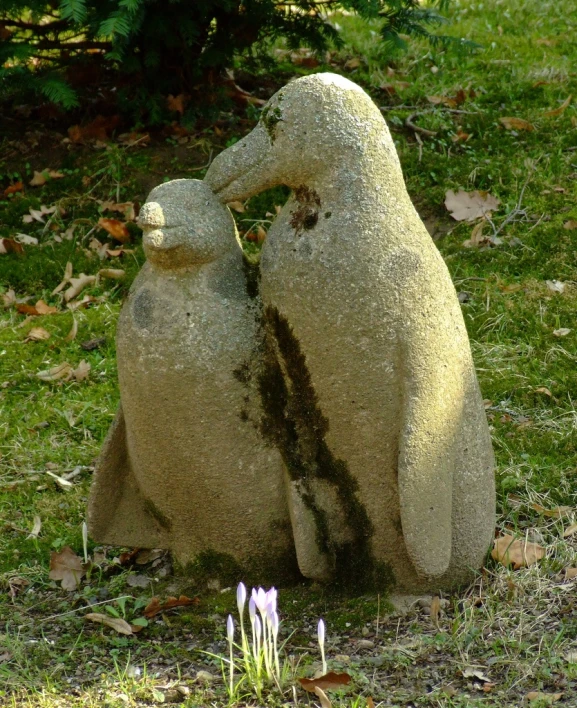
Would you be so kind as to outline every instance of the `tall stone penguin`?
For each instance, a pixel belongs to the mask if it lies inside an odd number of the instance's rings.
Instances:
[[[306,577],[391,580],[408,590],[445,589],[468,580],[481,564],[492,539],[495,519],[494,461],[488,428],[460,306],[446,266],[414,208],[406,190],[398,157],[385,121],[367,94],[353,82],[334,74],[322,73],[294,80],[273,96],[252,133],[216,157],[204,179],[224,203],[241,200],[280,183],[292,188],[292,194],[268,233],[261,257],[261,293],[269,339],[266,374],[260,385],[270,430],[284,459],[291,482],[289,503],[300,569]]]
[[[296,562],[286,498],[282,457],[260,434],[260,401],[251,376],[261,356],[259,301],[248,293],[242,253],[231,214],[204,183],[197,180],[176,180],[154,188],[139,218],[147,262],[135,280],[120,315],[117,332],[117,353],[121,408],[107,438],[96,471],[89,507],[89,524],[92,537],[101,542],[124,545],[169,548],[183,565],[204,551],[226,554],[251,570],[270,571],[273,578]]]

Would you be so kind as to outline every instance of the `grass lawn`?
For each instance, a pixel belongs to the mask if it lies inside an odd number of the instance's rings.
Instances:
[[[311,676],[321,667],[316,635],[318,617],[326,619],[328,669],[351,674],[347,689],[328,693],[334,707],[394,706],[479,707],[577,705],[577,547],[577,414],[574,401],[577,391],[577,7],[572,0],[490,0],[484,3],[454,0],[447,32],[482,45],[472,55],[412,42],[406,55],[382,58],[369,27],[349,15],[331,18],[342,27],[346,45],[315,69],[341,72],[367,89],[384,112],[399,151],[409,191],[449,267],[461,301],[492,432],[497,462],[498,534],[508,533],[546,549],[543,560],[515,571],[489,558],[474,585],[439,601],[423,599],[405,611],[395,609],[384,595],[344,596],[335,589],[309,585],[278,590],[282,640],[286,639],[287,681],[283,693],[273,688],[257,701],[247,684],[240,685],[230,705],[319,705],[319,697],[306,695],[295,677]],[[235,587],[205,574],[175,575],[165,554],[120,555],[126,550],[87,545],[93,564],[76,589],[68,591],[49,578],[50,553],[68,547],[83,557],[82,526],[94,462],[118,404],[114,341],[115,322],[130,283],[143,261],[138,229],[130,222],[124,246],[96,224],[101,217],[125,220],[124,213],[106,211],[106,202],[142,202],[154,184],[177,177],[201,177],[210,157],[250,130],[259,112],[250,106],[245,116],[223,113],[216,126],[185,136],[155,136],[131,146],[115,140],[107,146],[61,143],[65,135],[34,125],[0,143],[0,238],[13,239],[19,232],[38,239],[38,245],[23,243],[24,252],[0,255],[0,706],[143,706],[175,701],[187,706],[228,705],[218,654],[226,655],[225,617],[236,608]],[[476,246],[465,247],[477,224],[453,221],[444,205],[446,191],[485,191],[501,201]],[[156,614],[134,635],[85,620],[86,613],[99,612],[134,623],[152,600],[184,595],[194,602]],[[237,217],[242,233],[265,221],[287,194],[279,188],[251,200]],[[63,279],[69,262],[73,277],[122,270],[121,280],[103,273],[68,302],[54,290]],[[279,52],[278,84],[304,72],[302,56]],[[40,187],[28,186],[34,172],[48,168],[61,174]],[[36,317],[25,310],[41,300],[57,311]],[[65,364],[68,376],[58,379],[54,367]],[[1,195],[20,180],[25,190]],[[248,252],[256,251],[255,241],[244,241]]]

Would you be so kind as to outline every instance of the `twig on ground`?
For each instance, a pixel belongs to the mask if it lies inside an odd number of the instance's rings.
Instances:
[[[432,131],[428,129],[423,128],[417,125],[413,122],[418,116],[423,114],[424,112],[419,113],[413,113],[406,118],[405,122],[405,126],[409,128],[415,132],[429,137],[433,137],[437,135],[437,131]]]

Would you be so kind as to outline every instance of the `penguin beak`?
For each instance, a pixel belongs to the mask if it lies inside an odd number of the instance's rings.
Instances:
[[[264,125],[260,121],[252,132],[240,141],[218,155],[212,163],[204,179],[223,204],[238,200],[242,201],[265,189],[277,185],[278,181],[273,171],[272,141]]]

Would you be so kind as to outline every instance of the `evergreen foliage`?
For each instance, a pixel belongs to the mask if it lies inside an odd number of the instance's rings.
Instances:
[[[320,51],[332,44],[340,45],[338,32],[327,19],[329,14],[339,9],[353,11],[368,19],[380,19],[382,41],[399,46],[405,45],[401,35],[413,34],[436,42],[450,39],[432,33],[429,28],[444,21],[438,13],[450,0],[432,0],[425,6],[418,0],[193,0],[32,0],[0,0],[0,99],[32,91],[67,109],[78,105],[78,97],[66,78],[72,64],[97,65],[118,77],[119,95],[150,102],[149,114],[159,94],[191,93],[196,87],[212,80],[237,56],[283,36],[291,49],[304,45]]]

